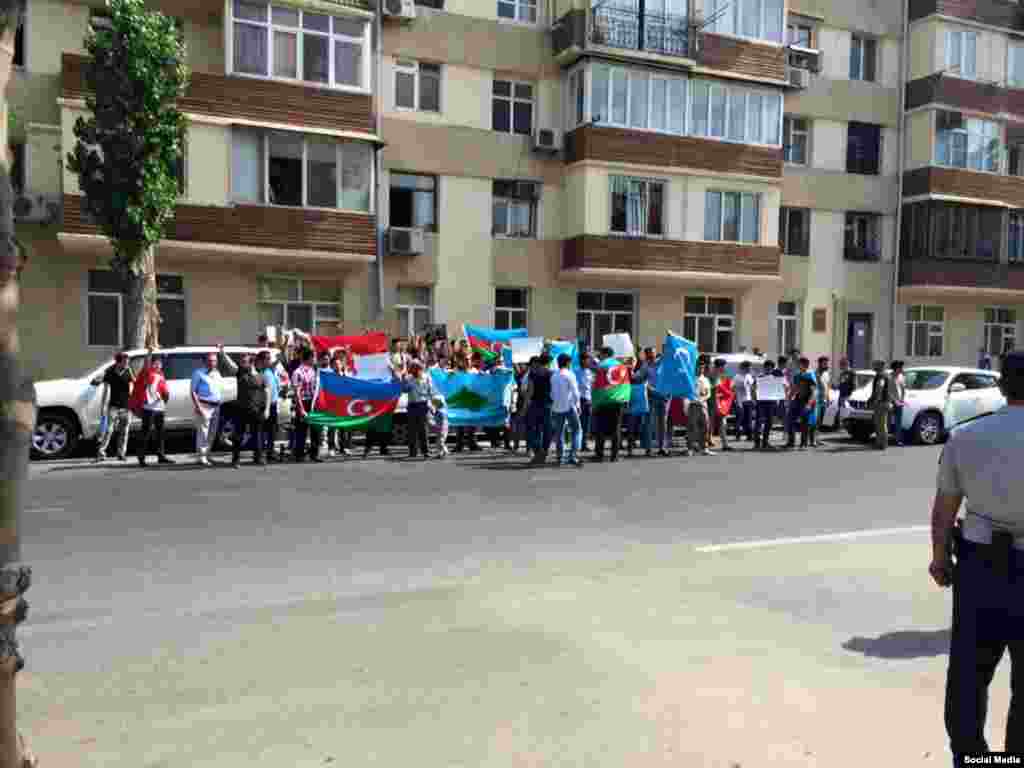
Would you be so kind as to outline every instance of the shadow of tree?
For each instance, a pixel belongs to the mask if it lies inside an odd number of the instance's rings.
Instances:
[[[887,659],[910,659],[934,657],[948,654],[951,634],[949,629],[928,631],[902,631],[885,633],[875,638],[855,636],[841,645],[846,650],[861,653],[867,657]]]

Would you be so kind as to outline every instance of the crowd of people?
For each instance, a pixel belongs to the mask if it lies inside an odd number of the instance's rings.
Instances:
[[[582,467],[582,454],[589,454],[593,462],[618,461],[624,446],[626,455],[671,456],[675,426],[673,398],[659,391],[659,353],[652,347],[643,348],[641,355],[616,358],[629,374],[629,399],[594,404],[595,377],[600,365],[616,356],[607,346],[596,353],[582,351],[577,362],[564,353],[553,360],[546,349],[527,363],[510,366],[513,379],[505,426],[481,429],[491,449],[518,453],[524,444],[534,465],[545,464],[553,448],[556,463]],[[353,436],[348,430],[324,428],[310,422],[322,372],[330,371],[343,376],[355,374],[352,356],[345,348],[318,354],[308,343],[277,347],[261,336],[258,354],[242,353],[236,363],[219,347],[192,376],[190,391],[194,415],[197,463],[208,467],[224,400],[223,376],[237,378],[231,466],[237,469],[247,437],[257,465],[278,461],[323,462],[323,457],[352,456]],[[745,361],[730,372],[724,359],[701,355],[697,362],[693,396],[682,403],[687,437],[680,455],[713,455],[717,450],[730,451],[730,427],[757,450],[806,449],[822,445],[818,431],[831,400],[831,390],[837,390],[840,412],[855,388],[855,374],[844,357],[834,378],[827,357],[819,358],[815,367],[796,350],[775,360]],[[432,456],[430,435],[436,435],[436,459],[449,456],[448,406],[429,372],[434,369],[482,375],[509,371],[501,355],[487,355],[471,348],[466,340],[431,341],[418,337],[408,340],[392,339],[388,360],[390,371],[406,396],[408,457],[422,460]],[[173,463],[165,451],[164,418],[169,392],[158,350],[150,350],[137,374],[121,352],[102,378],[92,383],[103,386],[104,421],[95,461],[104,462],[112,442],[121,461],[126,461],[127,438],[134,414],[142,420],[136,458],[143,467],[152,447],[160,464]],[[869,404],[874,409],[878,449],[888,448],[890,425],[899,446],[905,385],[900,360],[889,367],[878,361]],[[390,456],[392,429],[389,418],[368,424],[364,432],[363,457],[375,450]],[[456,427],[453,452],[481,451],[476,427]],[[291,403],[291,424],[279,425],[280,405],[286,397]],[[759,381],[779,379],[770,396],[759,391]],[[773,429],[781,426],[786,442],[773,446]],[[282,425],[287,433],[287,445],[276,446]]]

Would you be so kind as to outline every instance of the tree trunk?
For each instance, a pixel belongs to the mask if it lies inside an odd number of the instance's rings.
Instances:
[[[16,728],[15,674],[23,665],[15,634],[15,627],[27,614],[27,604],[22,596],[29,586],[32,571],[21,564],[20,532],[19,528],[31,436],[35,420],[34,388],[32,382],[25,378],[18,360],[17,316],[19,299],[18,276],[23,266],[23,251],[16,245],[13,217],[13,193],[8,172],[10,159],[4,140],[0,154],[0,301],[0,768],[20,768],[34,763],[25,751]],[[16,25],[7,24],[0,35],[0,114],[5,116],[6,93],[11,71]],[[0,4],[0,10],[10,20],[10,3]]]
[[[157,292],[155,266],[155,248],[150,248],[143,252],[141,259],[141,268],[138,273],[128,272],[125,276],[124,317],[124,347],[133,349],[158,348],[159,315],[157,308]]]

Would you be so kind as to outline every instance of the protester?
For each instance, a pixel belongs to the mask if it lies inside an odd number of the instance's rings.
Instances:
[[[648,418],[648,434],[653,437],[653,449],[657,450],[658,456],[669,457],[672,444],[672,436],[670,422],[670,398],[658,391],[658,370],[659,360],[653,348],[647,346],[644,350],[647,384],[647,389],[650,411]]]
[[[462,453],[466,446],[472,452],[478,452],[482,450],[476,439],[476,428],[472,426],[456,427],[456,441],[454,453]],[[474,358],[470,353],[467,345],[462,354],[455,359],[455,372],[463,374],[479,374],[479,369],[473,367]],[[476,361],[478,366],[480,361],[479,355],[476,355]]]
[[[733,410],[735,402],[735,394],[732,383],[732,379],[728,376],[726,369],[726,361],[720,358],[715,361],[716,375],[716,383],[713,387],[713,398],[711,402],[717,422],[721,448],[722,452],[728,452],[733,450],[729,443],[729,427],[728,422]]]
[[[892,372],[890,382],[892,409],[892,433],[895,439],[895,445],[901,448],[904,444],[903,415],[906,396],[906,385],[904,373],[904,361],[897,360],[891,364]]]
[[[570,368],[572,357],[567,354],[560,354],[557,360],[558,372],[551,378],[552,414],[553,425],[552,431],[556,441],[556,465],[562,466],[565,431],[569,431],[569,449],[567,463],[577,467],[583,467],[578,455],[581,442],[581,429],[579,415],[580,394],[577,378]]]
[[[241,353],[235,374],[237,381],[237,395],[236,406],[239,419],[237,432],[233,446],[231,467],[235,469],[239,467],[240,456],[245,435],[247,431],[251,432],[254,456],[254,465],[267,465],[263,455],[263,439],[266,423],[268,419],[272,393],[272,386],[253,363],[251,353]]]
[[[433,425],[438,433],[438,449],[437,458],[442,459],[449,456],[449,451],[447,447],[447,443],[449,431],[449,424],[447,408],[447,403],[443,395],[437,392],[431,404],[431,410],[433,418]]]
[[[219,345],[217,352],[207,353],[205,360],[205,367],[194,371],[191,380],[190,394],[193,402],[197,462],[203,466],[211,466],[209,454],[212,441],[217,437],[221,405],[223,400],[222,385],[222,376],[217,365],[221,361],[233,376],[237,373],[238,367],[225,355],[223,345]],[[234,435],[235,441],[241,440],[242,434]]]
[[[756,402],[757,422],[755,426],[755,449],[762,451],[772,451],[770,440],[773,422],[777,415],[779,402],[763,397],[755,379],[754,390],[754,395]],[[775,361],[768,359],[763,362],[761,376],[766,378],[770,377],[784,381],[784,373],[776,367]]]
[[[114,365],[108,367],[103,376],[92,381],[91,385],[104,387],[101,399],[101,412],[104,416],[103,430],[100,438],[95,463],[102,463],[107,457],[106,453],[114,433],[120,434],[117,444],[117,456],[119,461],[126,461],[126,453],[132,418],[129,402],[131,391],[135,378],[126,352],[122,351],[115,354]]]
[[[319,455],[320,441],[320,428],[309,424],[308,415],[312,412],[316,395],[318,378],[317,370],[313,367],[315,357],[312,349],[303,349],[301,364],[292,375],[292,386],[295,391],[293,420],[294,432],[293,455],[294,461],[301,463],[306,460],[306,446],[307,436],[310,436],[309,454],[312,461],[319,464],[322,460]]]
[[[817,406],[815,427],[823,427],[826,415],[830,402],[831,382],[830,363],[827,356],[821,356],[818,360],[818,366],[815,373],[816,381],[816,398]],[[812,446],[819,447],[825,444],[819,440],[812,440]]]
[[[788,439],[786,447],[790,449],[795,447],[795,431],[799,426],[801,438],[799,448],[803,450],[815,443],[816,417],[816,398],[817,383],[815,375],[810,371],[810,361],[806,358],[800,358],[798,362],[799,368],[793,379],[788,421],[789,425]]]
[[[531,361],[531,369],[528,375],[530,390],[530,399],[527,411],[527,433],[528,445],[533,454],[531,464],[544,464],[552,439],[552,396],[551,383],[553,374],[550,369],[551,359],[550,354],[544,353]]]
[[[280,395],[281,391],[280,381],[271,358],[271,351],[263,350],[257,355],[257,367],[261,372],[269,394],[269,400],[263,425],[263,432],[261,436],[267,461],[274,462],[278,461],[274,451],[278,428]]]
[[[170,396],[169,390],[163,371],[163,359],[158,355],[154,356],[152,348],[149,348],[143,366],[135,381],[130,405],[135,412],[141,411],[141,433],[138,446],[138,463],[145,467],[148,450],[150,433],[154,430],[157,447],[158,464],[174,464],[175,462],[166,456],[164,430],[166,405]]]
[[[695,386],[696,390],[694,399],[690,401],[687,413],[687,448],[684,454],[688,456],[694,453],[701,455],[713,455],[713,451],[707,447],[708,435],[708,404],[711,399],[711,383],[706,375],[707,371],[706,359],[702,358],[698,362]]]
[[[581,453],[589,450],[588,442],[591,434],[592,418],[592,393],[594,377],[593,366],[593,359],[589,352],[584,351],[580,356],[580,368],[576,373],[580,394],[581,449]]]
[[[422,361],[413,358],[408,365],[408,373],[401,377],[402,391],[407,394],[407,426],[409,457],[415,460],[421,452],[423,461],[429,459],[429,450],[427,438],[427,422],[431,403],[438,394],[433,384],[433,379],[424,369]]]
[[[525,442],[528,446],[527,416],[529,401],[529,383],[528,379],[529,365],[517,363],[514,367],[514,391],[512,401],[511,428],[511,452],[518,453],[520,442]]]
[[[846,357],[842,357],[839,363],[838,392],[839,397],[838,402],[838,410],[839,418],[841,418],[846,405],[856,386],[856,377],[854,372],[849,366],[849,362]]]
[[[719,383],[728,378],[726,367],[726,361],[722,358],[716,358],[710,368],[710,372],[706,374],[711,387],[711,396],[709,401],[708,424],[708,445],[710,449],[716,447],[715,438],[719,437],[722,450],[729,450],[727,446],[726,423],[726,416],[721,413],[718,406],[719,400]]]
[[[649,423],[649,405],[647,380],[648,372],[645,366],[639,365],[632,371],[630,381],[630,400],[627,410],[627,456],[632,458],[636,441],[638,437],[647,457],[652,455],[650,436],[648,429]],[[633,359],[627,357],[624,364],[633,369]]]
[[[733,378],[732,383],[739,415],[739,429],[749,442],[754,439],[754,415],[755,405],[753,396],[754,378],[751,372],[751,362],[744,361],[739,364],[739,370]]]
[[[611,402],[594,408],[593,413],[595,439],[594,462],[604,462],[604,446],[606,441],[610,441],[611,455],[609,460],[613,463],[618,461],[621,444],[621,438],[624,404]],[[601,364],[614,359],[614,351],[609,347],[605,347],[600,350],[599,356]]]

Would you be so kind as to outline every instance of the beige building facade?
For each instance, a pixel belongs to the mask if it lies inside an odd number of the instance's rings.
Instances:
[[[881,4],[858,0],[611,0],[426,0],[368,3],[357,0],[155,0],[152,5],[179,18],[194,77],[181,107],[190,119],[179,210],[158,253],[163,343],[251,342],[267,324],[327,333],[375,327],[406,336],[440,323],[455,337],[463,324],[528,328],[532,335],[575,338],[592,347],[609,331],[628,331],[642,344],[658,345],[666,329],[694,337],[703,351],[849,355],[858,367],[878,356],[972,364],[981,345],[1016,338],[1015,288],[993,278],[980,294],[964,261],[937,266],[930,243],[908,260],[907,214],[952,201],[1000,211],[1000,246],[991,268],[1014,278],[1014,212],[1013,90],[1000,105],[986,105],[951,80],[1014,82],[1018,60],[1012,31],[987,21],[953,19],[941,1]],[[122,341],[119,288],[106,269],[109,247],[82,215],[77,182],[61,160],[74,145],[73,124],[84,109],[83,37],[103,12],[100,0],[29,0],[8,129],[24,198],[18,227],[33,256],[24,278],[24,340],[38,376],[77,374],[111,354]],[[963,114],[965,142],[993,141],[996,121],[1002,153],[998,170],[957,169],[958,179],[936,176],[938,151],[949,153],[951,107]],[[965,175],[992,183],[949,192]]]

